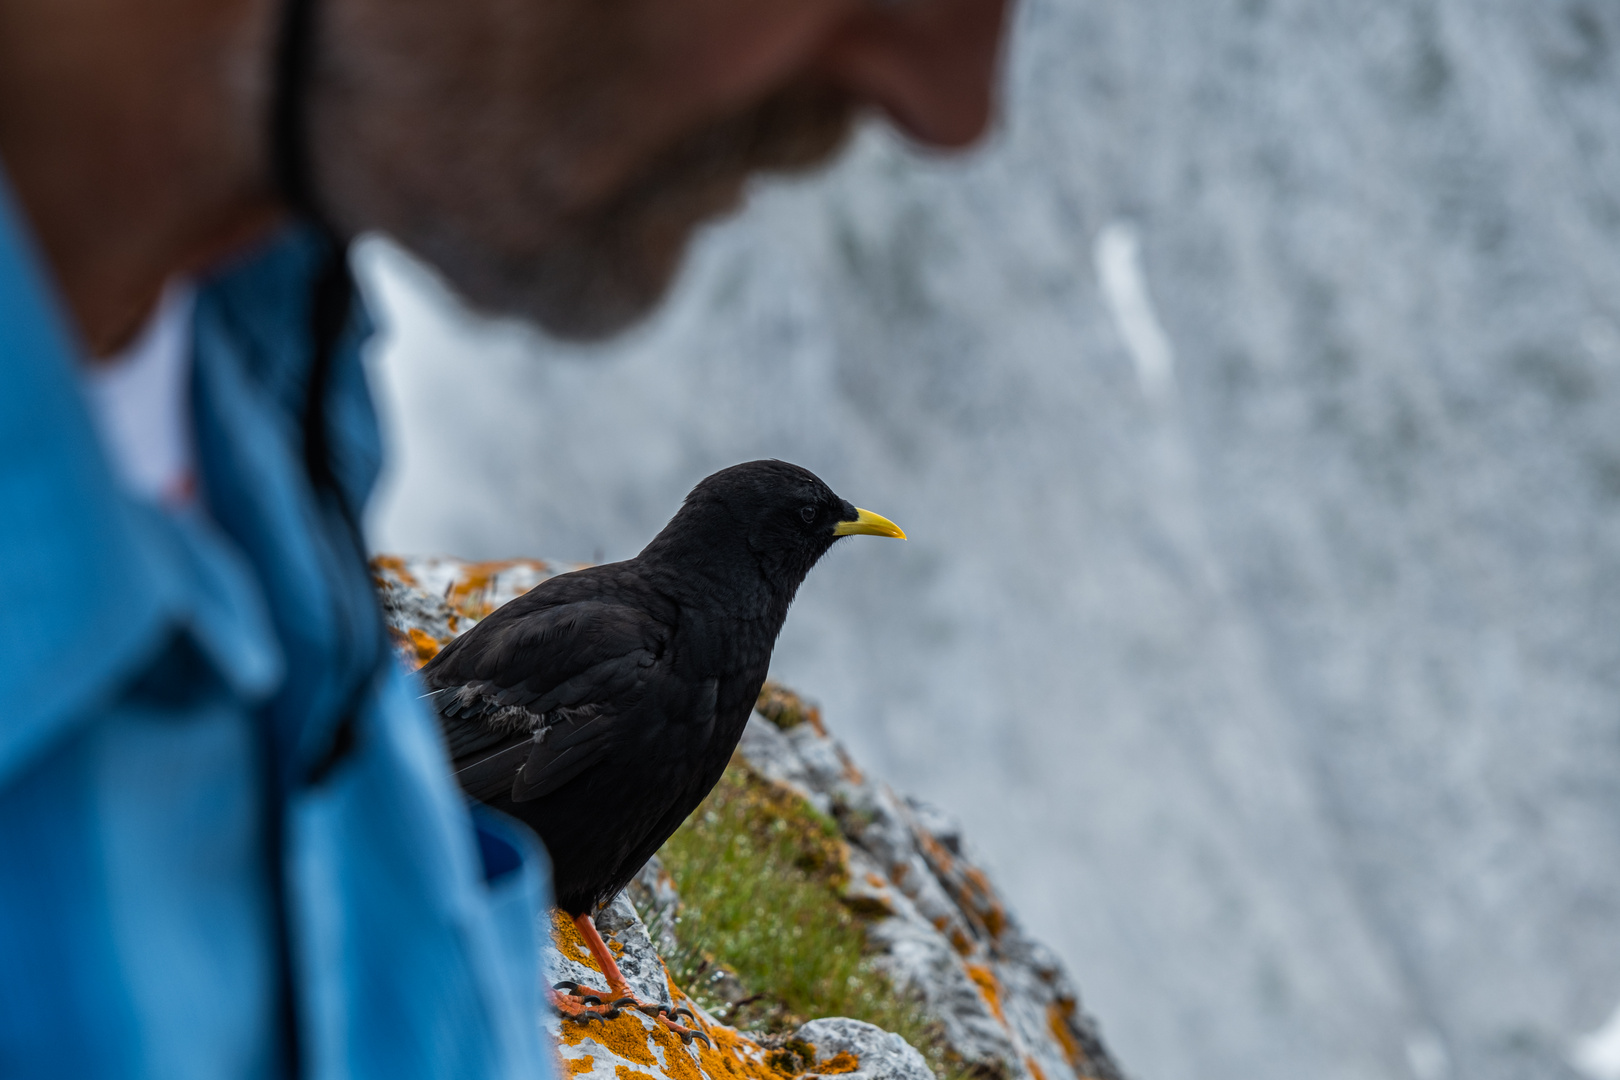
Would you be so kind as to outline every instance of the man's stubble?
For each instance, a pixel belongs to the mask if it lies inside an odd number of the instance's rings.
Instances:
[[[701,223],[734,208],[752,172],[801,170],[830,159],[846,139],[857,109],[846,93],[808,78],[778,89],[754,105],[681,131],[663,132],[641,118],[657,113],[644,88],[618,75],[637,70],[635,39],[615,19],[618,0],[600,0],[574,7],[487,0],[487,17],[436,27],[410,18],[434,6],[397,9],[387,26],[367,25],[365,4],[337,7],[336,47],[322,49],[310,102],[315,187],[323,209],[342,233],[382,230],[437,268],[473,307],[532,319],[560,336],[591,340],[613,334],[651,311],[672,282],[692,234]],[[628,167],[591,169],[626,146],[637,149]],[[343,11],[357,9],[356,25],[343,25]]]

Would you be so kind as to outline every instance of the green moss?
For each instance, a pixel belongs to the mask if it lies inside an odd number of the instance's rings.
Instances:
[[[901,1034],[927,1055],[937,1074],[948,1077],[961,1072],[946,1052],[941,1033],[913,1000],[896,993],[886,976],[863,957],[865,942],[860,918],[840,901],[847,874],[838,826],[803,800],[761,778],[735,761],[704,803],[665,845],[660,855],[682,897],[678,955],[665,957],[677,982],[722,1020],[761,1036],[783,1035],[811,1017],[847,1015]]]
[[[820,730],[819,711],[814,705],[777,683],[767,680],[763,685],[756,704],[756,709],[765,717],[782,730],[790,730],[808,721]]]

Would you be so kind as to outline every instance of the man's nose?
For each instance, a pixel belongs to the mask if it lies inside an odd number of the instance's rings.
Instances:
[[[900,128],[920,142],[947,148],[964,146],[982,135],[990,120],[1008,0],[882,0],[853,17],[828,43],[821,59],[828,74],[854,93],[885,111]]]

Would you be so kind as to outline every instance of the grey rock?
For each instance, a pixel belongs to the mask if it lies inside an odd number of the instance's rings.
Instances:
[[[760,774],[770,780],[788,786],[825,813],[831,812],[831,797],[817,788],[814,778],[789,735],[756,712],[750,717],[737,749]]]
[[[654,855],[625,889],[625,893],[643,919],[656,949],[662,955],[667,955],[678,947],[676,932],[679,919],[680,899],[674,880],[665,868],[658,856]]]
[[[837,740],[807,722],[784,732],[757,713],[751,717],[739,750],[750,765],[769,778],[786,784],[817,804],[829,806],[849,844],[846,902],[873,920],[866,929],[874,961],[902,990],[917,994],[929,1016],[941,1024],[948,1045],[963,1061],[987,1074],[1015,1080],[1069,1076],[1114,1080],[1119,1074],[1054,953],[1026,936],[982,869],[972,862],[959,825],[929,805],[898,797],[885,785],[863,775]]]
[[[920,1053],[901,1037],[865,1022],[846,1018],[824,1018],[808,1022],[797,1030],[794,1037],[814,1045],[816,1064],[821,1065],[841,1053],[851,1054],[859,1063],[854,1070],[835,1074],[843,1080],[935,1080],[933,1073]]]
[[[992,1073],[1026,1078],[1030,1077],[1014,1033],[995,1015],[977,983],[973,981],[949,941],[903,902],[896,905],[896,916],[879,922],[869,930],[870,939],[881,949],[876,963],[902,988],[920,993],[930,1016],[940,1019],[950,1047],[969,1063],[985,1067]],[[1074,1072],[1068,1066],[1057,1075]]]
[[[409,570],[409,560],[395,559],[373,565],[373,576],[383,617],[386,624],[401,632],[416,629],[439,641],[446,640],[464,631],[463,621],[441,595],[423,588]]]

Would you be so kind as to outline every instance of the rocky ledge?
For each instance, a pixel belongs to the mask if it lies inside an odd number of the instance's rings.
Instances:
[[[597,915],[598,924],[638,996],[691,1010],[714,1044],[686,1043],[633,1009],[583,1025],[546,1015],[566,1073],[592,1080],[781,1080],[846,1074],[856,1080],[1121,1080],[1057,957],[1026,935],[974,858],[951,818],[864,775],[825,726],[817,709],[790,691],[768,682],[730,767],[715,791],[625,892]],[[501,604],[573,565],[526,559],[489,563],[379,556],[373,565],[386,617],[400,653],[413,668]],[[603,982],[569,920],[552,918],[551,981]]]

